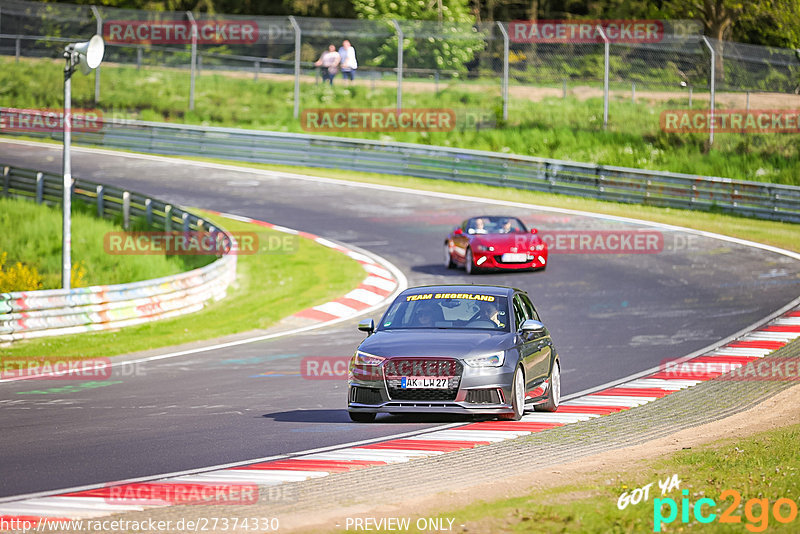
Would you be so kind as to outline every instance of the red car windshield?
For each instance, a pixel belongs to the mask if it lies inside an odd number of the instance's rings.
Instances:
[[[492,234],[515,233],[526,233],[527,230],[524,224],[518,219],[514,217],[485,216],[483,217],[476,217],[468,220],[465,225],[467,233],[472,234]]]

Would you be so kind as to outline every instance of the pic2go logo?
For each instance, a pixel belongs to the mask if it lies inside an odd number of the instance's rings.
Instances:
[[[680,502],[680,507],[673,498],[655,498],[653,504],[654,532],[662,532],[662,526],[670,524],[676,520],[680,511],[680,521],[685,524],[690,521],[690,509],[694,508],[692,513],[694,520],[704,524],[710,523],[717,519],[717,514],[710,511],[718,505],[712,498],[701,498],[691,505],[688,498],[688,490],[684,489],[682,493],[683,497]],[[790,523],[797,518],[798,507],[796,502],[788,498],[779,498],[771,506],[768,498],[752,498],[747,500],[744,506],[745,528],[751,532],[763,532],[768,528],[770,515],[778,522],[784,524]],[[724,501],[731,497],[732,503],[719,516],[718,523],[742,524],[742,516],[733,514],[741,504],[742,498],[740,493],[735,490],[727,489],[720,494],[720,499]]]

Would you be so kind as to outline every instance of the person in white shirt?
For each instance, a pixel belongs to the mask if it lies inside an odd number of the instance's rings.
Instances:
[[[354,75],[355,71],[358,67],[356,57],[356,53],[349,40],[344,40],[338,52],[341,58],[341,62],[340,65],[343,79],[354,80]]]

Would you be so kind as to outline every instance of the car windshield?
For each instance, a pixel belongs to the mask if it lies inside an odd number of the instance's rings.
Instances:
[[[473,234],[523,233],[527,232],[525,225],[518,219],[514,217],[487,216],[471,218],[466,223],[466,229],[468,233]]]
[[[432,292],[423,294],[401,295],[395,300],[384,316],[378,329],[384,330],[430,328],[447,329],[482,329],[509,332],[507,298],[478,292],[470,293],[452,293]]]

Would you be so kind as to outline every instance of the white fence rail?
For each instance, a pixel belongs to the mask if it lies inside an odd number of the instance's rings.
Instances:
[[[223,298],[236,273],[236,255],[225,255],[206,266],[172,276],[132,283],[81,288],[0,293],[0,342],[119,328],[199,311],[206,303]],[[127,228],[136,216],[147,221],[149,226],[169,231],[222,231],[201,218],[180,208],[140,194],[79,179],[73,184],[73,199],[96,205],[100,217],[120,217]],[[41,203],[58,204],[62,197],[62,178],[57,175],[8,166],[0,166],[0,196],[26,198]]]

